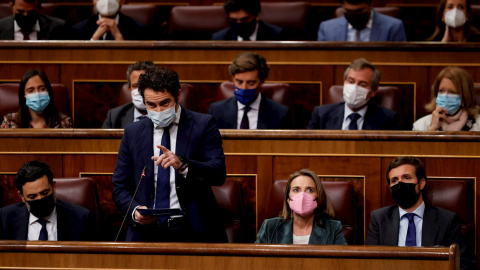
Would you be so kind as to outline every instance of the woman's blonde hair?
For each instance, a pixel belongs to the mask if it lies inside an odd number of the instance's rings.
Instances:
[[[480,108],[476,104],[475,96],[474,85],[473,79],[469,72],[459,67],[450,66],[445,68],[438,74],[434,83],[432,87],[432,99],[425,107],[427,111],[431,112],[436,109],[436,98],[440,89],[440,84],[443,78],[446,78],[452,81],[462,101],[462,107],[467,110],[468,115],[475,117],[479,114]]]
[[[319,225],[323,225],[321,219],[322,218],[334,218],[335,214],[334,210],[326,194],[323,186],[320,179],[313,171],[306,169],[300,169],[302,170],[293,173],[290,177],[287,183],[285,190],[285,194],[282,213],[281,211],[280,216],[284,221],[292,218],[292,211],[288,203],[288,200],[292,181],[296,178],[300,176],[306,176],[311,178],[315,183],[317,194],[317,207],[314,211],[315,216],[315,220]]]

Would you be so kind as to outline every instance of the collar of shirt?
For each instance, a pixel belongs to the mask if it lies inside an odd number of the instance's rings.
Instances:
[[[257,97],[249,106],[251,108],[250,111],[255,110],[259,110],[260,103],[261,99],[261,93],[259,93]],[[241,111],[242,113],[246,105],[243,104],[238,101],[237,102],[238,111],[240,112]]]
[[[36,32],[40,32],[40,27],[38,19],[37,20],[33,28],[32,29],[32,33],[31,31],[30,35],[35,32],[36,34]],[[21,29],[15,20],[14,21],[14,33],[20,33],[21,31]],[[21,34],[22,36],[22,40],[23,38],[23,33]]]
[[[257,39],[257,33],[259,26],[258,20],[254,31],[250,37],[249,36],[251,42],[252,41],[256,41]],[[243,41],[243,39],[239,34],[237,37],[237,41]]]
[[[172,125],[178,125],[180,120],[181,111],[181,107],[182,106],[178,105],[178,109],[176,111],[176,116],[172,123]],[[159,125],[154,124],[154,129],[162,129],[164,128],[157,126]]]
[[[352,113],[354,113],[354,111],[353,111],[348,107],[346,103],[345,102],[344,111],[344,117],[343,121],[345,122],[346,121],[348,116]],[[368,105],[358,111],[356,111],[356,113],[360,114],[361,118],[364,118],[367,110],[368,109]]]
[[[425,204],[423,200],[421,204],[421,205],[414,210],[413,213],[415,214],[422,219],[423,219],[425,208]],[[398,207],[400,216],[400,220],[403,216],[403,215],[407,213],[405,210],[400,207]]]
[[[57,216],[56,210],[56,206],[55,206],[52,212],[49,217],[43,218],[46,220],[51,223],[52,223],[56,224]],[[36,222],[38,222],[39,218],[30,213],[29,218],[29,225],[31,225]]]
[[[119,15],[117,12],[117,15],[115,17],[115,24],[118,25],[119,23]],[[99,14],[98,13],[98,18],[100,19],[103,17]]]
[[[370,29],[372,28],[373,20],[374,13],[373,12],[373,8],[370,13],[370,17],[368,22],[367,23],[365,28],[363,29],[367,28]],[[353,26],[347,21],[348,26],[348,30],[352,30],[353,28]]]

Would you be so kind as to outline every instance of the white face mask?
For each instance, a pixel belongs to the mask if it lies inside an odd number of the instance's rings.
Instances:
[[[464,12],[455,8],[448,11],[444,14],[445,24],[453,28],[455,28],[460,27],[464,25],[466,21],[466,17]]]
[[[146,109],[146,107],[143,101],[143,99],[139,92],[138,93],[138,89],[134,89],[131,91],[132,97],[132,102],[137,109],[141,111],[145,111]]]
[[[120,7],[119,2],[119,0],[98,0],[96,3],[96,8],[100,15],[105,16],[112,16],[118,13]]]
[[[175,104],[174,106],[159,112],[151,110],[147,110],[147,114],[148,116],[154,124],[163,128],[168,126],[172,123],[176,116],[175,108]]]
[[[367,95],[371,91],[367,89],[359,86],[355,84],[349,84],[345,83],[344,85],[343,92],[343,96],[344,100],[349,107],[354,108],[358,108],[364,105],[368,102]]]

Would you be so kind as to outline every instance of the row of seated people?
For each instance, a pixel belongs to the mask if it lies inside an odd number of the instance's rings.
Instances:
[[[344,86],[335,86],[330,89],[329,98],[325,104],[314,108],[308,125],[308,129],[377,130],[396,130],[407,129],[436,131],[480,131],[479,104],[471,75],[460,67],[447,67],[439,73],[432,89],[433,98],[427,106],[430,114],[419,119],[412,125],[408,123],[404,97],[400,89],[393,87],[379,87],[381,73],[365,59],[358,59],[353,61],[344,74]],[[215,117],[219,128],[224,129],[295,129],[293,121],[295,112],[293,103],[294,93],[289,89],[288,84],[264,84],[268,76],[269,68],[264,58],[256,53],[246,52],[237,56],[229,67],[234,83],[221,83],[217,96],[218,101],[211,104],[208,113]],[[45,74],[41,71],[31,70],[24,75],[19,87],[15,84],[0,84],[3,98],[0,102],[0,112],[6,113],[2,123],[2,128],[17,127],[51,128],[56,127],[72,128],[71,118],[61,112],[71,112],[65,87],[50,84]],[[127,71],[127,85],[120,96],[120,106],[108,111],[102,128],[124,128],[129,124],[150,116],[144,101],[144,97],[138,88],[138,80],[145,70],[155,66],[151,61],[140,61],[130,66]],[[189,84],[181,84],[181,95],[180,104],[188,109],[193,108],[195,103],[193,87]],[[54,100],[61,100],[57,105]]]
[[[122,5],[122,0],[93,0],[94,8],[82,6],[82,10],[67,16],[68,23],[61,19],[53,17],[68,13],[63,5],[47,4],[40,10],[41,0],[20,0],[11,2],[12,9],[9,5],[0,5],[0,17],[5,17],[0,22],[0,39],[15,40],[33,39],[48,40],[63,39],[86,40],[153,40],[162,39],[185,40],[207,39],[220,40],[308,40],[331,41],[407,41],[404,23],[399,19],[400,9],[395,7],[385,7],[373,8],[372,0],[349,0],[341,1],[343,5],[334,12],[335,18],[318,18],[318,14],[308,19],[310,5],[305,2],[279,3],[265,3],[261,5],[259,0],[227,0],[223,6],[174,6],[165,19],[157,5]],[[432,19],[428,40],[443,41],[478,41],[480,33],[473,25],[475,15],[480,12],[480,6],[472,6],[468,0],[441,0],[437,9],[436,19]]]
[[[423,163],[415,157],[398,157],[391,161],[387,174],[387,178],[394,204],[372,212],[366,241],[366,245],[423,246],[448,246],[454,243],[460,244],[462,269],[474,269],[475,261],[473,257],[474,213],[471,206],[473,195],[471,188],[465,181],[427,181]],[[95,181],[90,178],[54,178],[49,166],[39,161],[29,161],[21,167],[15,177],[15,185],[19,191],[18,199],[24,201],[0,209],[0,239],[77,241],[82,240],[96,240],[102,224],[102,213]],[[257,243],[286,244],[364,244],[354,242],[357,231],[355,192],[352,183],[339,181],[330,182],[322,181],[314,172],[304,169],[292,174],[289,180],[278,180],[274,182],[264,222],[258,233]],[[241,241],[245,222],[243,197],[241,184],[234,180],[227,179],[223,185],[212,187],[226,231],[229,243]],[[412,219],[408,213],[413,213]]]

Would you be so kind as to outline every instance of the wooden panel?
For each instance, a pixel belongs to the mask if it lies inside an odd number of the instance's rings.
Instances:
[[[7,269],[135,269],[260,269],[368,269],[376,270],[385,269],[459,269],[458,246],[438,248],[388,247],[360,246],[282,245],[225,244],[138,243],[111,243],[81,242],[77,243],[57,242],[53,245],[48,242],[2,241],[0,245],[0,267]]]

